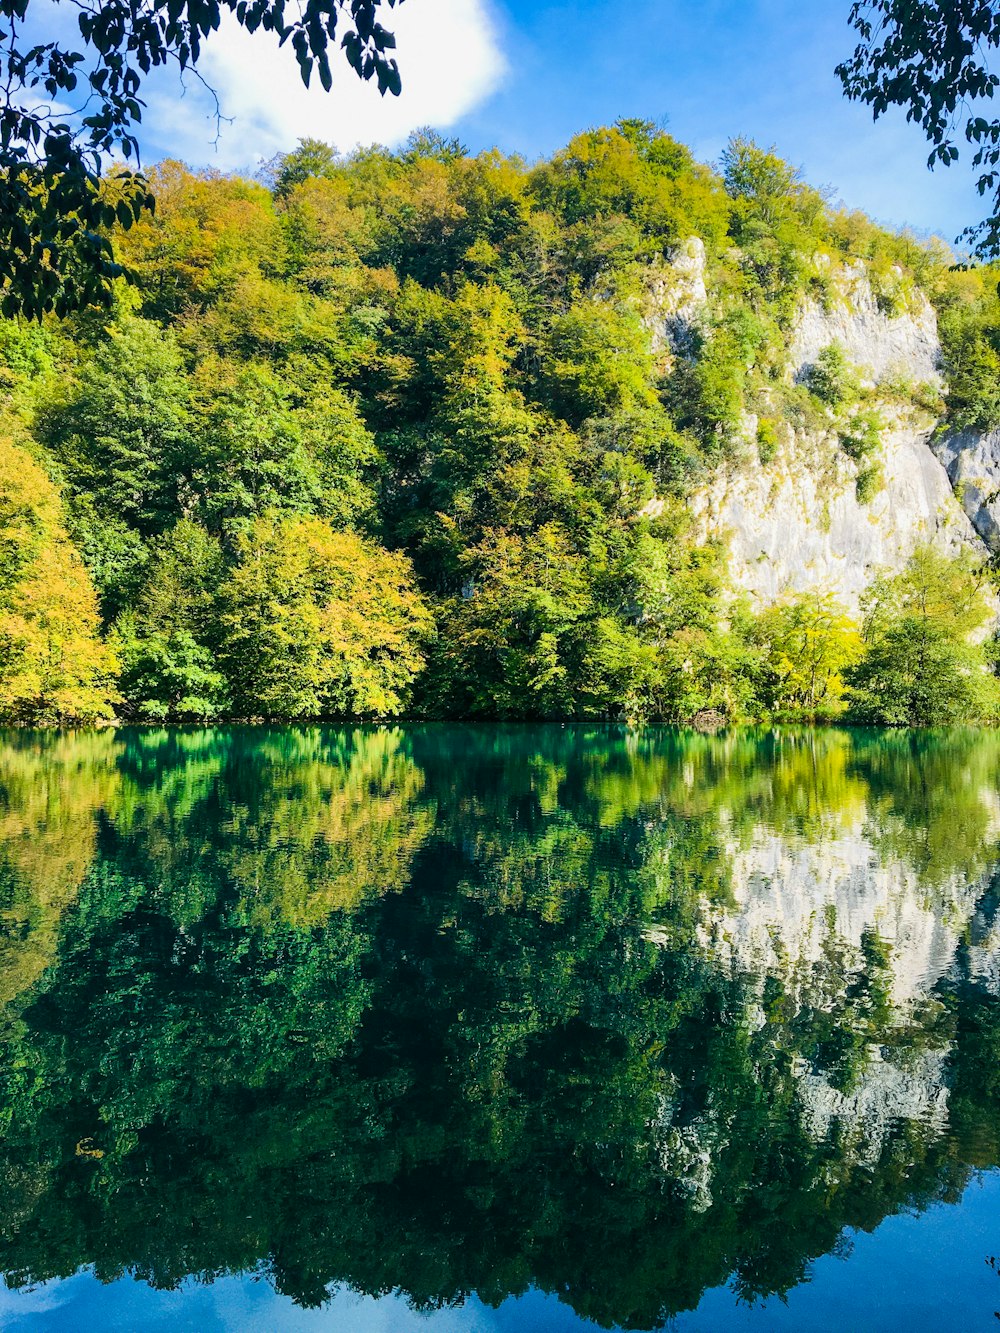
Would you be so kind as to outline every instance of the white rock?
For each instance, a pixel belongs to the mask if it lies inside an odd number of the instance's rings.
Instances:
[[[814,362],[819,353],[833,342],[839,343],[848,357],[875,383],[893,375],[901,375],[915,383],[931,383],[940,387],[940,349],[934,310],[922,293],[914,293],[909,311],[899,316],[888,315],[880,309],[863,264],[859,262],[842,270],[834,280],[837,290],[828,310],[813,299],[804,303],[794,326],[789,352],[792,371],[797,375]]]
[[[665,268],[659,270],[649,283],[645,322],[651,333],[654,352],[686,346],[691,332],[708,300],[705,278],[705,246],[699,237],[692,237],[679,245]]]
[[[730,547],[730,571],[737,587],[747,590],[759,605],[767,605],[789,593],[817,590],[832,593],[854,617],[859,614],[861,596],[876,574],[900,572],[919,543],[930,542],[951,555],[968,546],[978,557],[1000,547],[1000,431],[989,436],[966,434],[932,445],[932,427],[889,407],[878,409],[889,419],[880,450],[882,488],[864,505],[856,497],[858,466],[846,456],[831,428],[826,434],[784,430],[775,456],[763,466],[752,442],[737,461],[724,464],[691,499],[699,539],[726,537]],[[834,292],[828,306],[807,299],[794,324],[788,352],[788,375],[801,377],[823,349],[836,341],[873,386],[892,377],[941,389],[940,352],[934,309],[920,291],[910,294],[907,313],[891,316],[880,309],[864,264],[859,261],[831,275]],[[646,318],[656,350],[683,351],[685,338],[703,317],[707,299],[704,245],[694,238],[679,247],[671,262],[651,283]],[[750,442],[756,422],[747,416],[741,435]]]
[[[764,606],[787,594],[816,589],[832,593],[853,616],[858,614],[861,595],[877,573],[901,571],[917,544],[930,541],[954,555],[964,545],[983,555],[986,550],[955,498],[945,469],[928,446],[930,431],[899,423],[884,432],[881,457],[885,484],[864,506],[856,498],[857,468],[833,440],[787,433],[774,458],[764,467],[756,459],[720,468],[710,483],[691,497],[700,537],[728,537],[732,579]]]
[[[891,999],[901,1010],[928,994],[952,969],[961,935],[974,916],[985,885],[957,874],[929,891],[910,867],[880,855],[865,833],[866,813],[863,806],[846,828],[814,841],[797,843],[761,828],[748,845],[731,847],[733,906],[706,910],[702,926],[703,945],[722,967],[762,985],[766,975],[778,975],[799,1001],[825,1007],[837,996],[822,993],[828,981],[839,991],[845,975],[841,967],[831,979],[818,965],[832,933],[840,948],[859,958],[863,936],[872,932],[891,946]]]

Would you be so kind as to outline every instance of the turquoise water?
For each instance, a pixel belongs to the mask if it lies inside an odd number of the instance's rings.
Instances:
[[[996,1327],[1000,1237],[1000,738],[991,733],[749,732],[719,736],[581,727],[416,727],[0,734],[0,1010],[4,1047],[0,1096],[0,1327],[64,1330],[585,1330],[925,1330]]]

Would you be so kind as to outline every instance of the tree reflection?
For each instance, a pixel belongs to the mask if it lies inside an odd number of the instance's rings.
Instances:
[[[73,902],[95,856],[99,812],[115,806],[122,781],[114,763],[116,743],[112,732],[22,734],[10,736],[0,747],[0,1002],[9,1001],[35,981],[55,958],[61,919],[67,907]]]
[[[419,1308],[455,1302],[474,1290],[487,1302],[540,1285],[599,1323],[651,1328],[729,1279],[746,1300],[790,1289],[850,1226],[873,1227],[890,1212],[958,1196],[973,1169],[996,1163],[1000,1144],[1000,948],[995,891],[998,741],[991,735],[762,732],[719,737],[577,728],[243,729],[8,737],[0,748],[0,878],[5,896],[0,1268],[17,1285],[93,1265],[103,1279],[130,1272],[160,1286],[237,1271],[261,1272],[301,1304],[321,1303],[334,1282],[375,1294],[402,1288]]]

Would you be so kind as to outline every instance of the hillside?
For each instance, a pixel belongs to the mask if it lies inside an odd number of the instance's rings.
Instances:
[[[993,719],[998,714],[991,555],[1000,537],[1000,303],[991,269],[958,269],[942,244],[890,233],[831,203],[772,153],[735,139],[715,170],[652,125],[630,121],[580,135],[550,160],[532,165],[422,133],[396,154],[375,147],[346,157],[308,140],[253,182],[163,164],[153,172],[157,212],[114,241],[131,276],[110,312],[0,330],[0,720],[26,723],[400,715],[661,720],[843,717],[884,724]]]

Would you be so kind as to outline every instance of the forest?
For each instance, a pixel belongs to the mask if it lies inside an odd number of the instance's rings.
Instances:
[[[151,173],[157,209],[113,238],[125,270],[112,309],[0,322],[0,721],[16,725],[326,718],[602,719],[686,723],[709,711],[732,723],[778,718],[904,725],[1000,719],[992,566],[919,546],[904,571],[874,579],[857,618],[822,591],[755,606],[729,582],[724,541],[698,539],[687,498],[722,460],[753,452],[746,466],[767,467],[782,431],[825,431],[857,465],[858,500],[877,494],[886,405],[974,430],[1000,426],[1000,301],[994,268],[959,264],[942,242],[889,232],[810,186],[772,151],[736,138],[712,167],[651,123],[629,120],[581,134],[551,159],[534,164],[419,131],[398,152],[376,147],[344,155],[313,139],[269,163],[254,180],[163,163]],[[863,260],[881,309],[902,312],[920,290],[934,302],[942,342],[946,394],[900,381],[874,395],[834,343],[799,384],[785,364],[789,331],[802,298],[830,299],[836,267]],[[661,347],[650,334],[648,296],[690,237],[704,242],[709,301],[704,318],[679,341]]]

